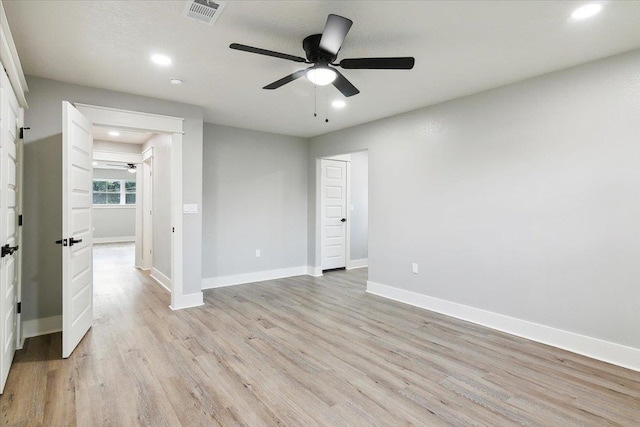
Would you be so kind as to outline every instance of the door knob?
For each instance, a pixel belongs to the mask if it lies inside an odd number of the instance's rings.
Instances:
[[[64,246],[67,246],[67,239],[60,239],[62,240],[58,240],[54,243],[57,244]]]
[[[8,255],[12,255],[13,253],[19,249],[19,246],[17,245],[13,247],[9,246],[9,244],[5,244],[1,249],[1,257],[4,257]]]
[[[73,246],[74,244],[82,242],[82,239],[74,239],[73,237],[69,239],[69,246]]]
[[[342,218],[341,221],[342,222],[346,222],[347,221],[346,218]]]

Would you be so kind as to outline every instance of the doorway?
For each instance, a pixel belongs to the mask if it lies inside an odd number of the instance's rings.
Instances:
[[[149,132],[165,135],[168,141],[167,150],[171,153],[167,163],[170,174],[170,178],[162,190],[164,194],[170,195],[170,208],[166,211],[170,233],[166,245],[168,249],[166,258],[169,265],[170,279],[167,287],[171,293],[171,300],[170,309],[179,309],[202,304],[201,302],[196,303],[184,295],[183,288],[183,269],[182,250],[183,246],[182,215],[182,147],[183,119],[179,118],[145,113],[121,110],[105,107],[82,104],[76,104],[76,108],[96,126],[112,129]],[[144,163],[142,154],[138,154],[136,164],[139,179],[143,168],[139,168],[139,164]],[[156,167],[156,151],[155,146],[150,164]],[[120,156],[119,160],[130,164],[128,154]],[[136,235],[142,234],[143,225],[136,225]],[[101,160],[98,153],[94,149],[94,159]]]
[[[352,269],[368,267],[368,151],[318,158],[316,162],[316,243],[316,258],[315,275],[319,275],[324,271],[336,269]]]

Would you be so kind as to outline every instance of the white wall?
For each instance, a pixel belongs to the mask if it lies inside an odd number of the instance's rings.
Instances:
[[[142,152],[153,147],[153,206],[152,211],[153,233],[153,267],[169,278],[171,278],[171,240],[172,236],[171,213],[171,135],[155,134],[143,145]],[[190,244],[186,240],[185,245]]]
[[[207,279],[296,267],[306,267],[307,199],[307,140],[300,138],[209,124],[205,124],[204,131],[203,240],[203,276],[206,287],[213,282]],[[256,258],[255,249],[261,249],[261,257]]]
[[[201,107],[33,77],[28,77],[29,90],[27,97],[30,108],[25,111],[25,126],[30,126],[31,130],[25,134],[24,190],[23,281],[22,291],[23,301],[23,319],[28,320],[60,315],[62,310],[61,293],[61,250],[54,242],[60,238],[62,218],[61,209],[61,139],[62,123],[61,102],[65,100],[76,102],[185,118],[183,142],[183,202],[202,205],[202,139],[203,111]],[[184,277],[183,290],[185,294],[200,293],[202,243],[201,213],[194,215],[186,215],[183,219],[184,248],[183,253]]]
[[[107,241],[134,241],[135,237],[135,222],[136,212],[135,205],[105,205],[105,206],[93,205],[93,224],[94,230],[93,234],[94,242]],[[94,168],[94,179],[119,179],[131,181],[136,181],[136,175],[130,173],[125,170],[101,169]]]
[[[640,349],[640,101],[640,51],[636,51],[430,107],[311,139],[309,157],[309,262],[316,265],[315,218],[315,159],[319,156],[369,149],[369,280],[383,285],[516,318],[629,347]],[[419,263],[419,274],[411,274],[411,262]]]
[[[352,208],[350,222],[350,260],[366,260],[368,257],[368,155],[367,150],[350,154],[350,184],[351,203]]]

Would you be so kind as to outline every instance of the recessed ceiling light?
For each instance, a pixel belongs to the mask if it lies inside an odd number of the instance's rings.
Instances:
[[[184,83],[184,81],[182,78],[174,77],[169,80],[169,82],[173,85],[180,85]]]
[[[120,136],[120,132],[116,131],[109,131],[109,135],[115,137]]]
[[[332,102],[332,106],[339,109],[343,108],[346,106],[346,102],[342,100],[336,100]]]
[[[602,10],[602,5],[597,3],[593,3],[591,4],[587,4],[580,7],[574,10],[571,15],[572,19],[577,21],[586,19],[596,15]]]
[[[151,56],[151,61],[159,65],[164,65],[162,66],[170,65],[172,62],[171,58],[165,55],[157,54],[155,54]]]
[[[92,164],[93,166],[97,166],[98,164],[98,162],[97,161],[93,161]]]

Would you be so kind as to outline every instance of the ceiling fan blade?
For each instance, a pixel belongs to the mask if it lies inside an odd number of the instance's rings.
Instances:
[[[337,74],[336,78],[332,84],[346,97],[357,95],[360,91],[343,75],[338,71],[334,69]]]
[[[336,56],[343,43],[345,38],[353,23],[351,20],[338,15],[330,14],[327,19],[320,42],[319,47],[323,50]]]
[[[236,43],[232,43],[229,47],[232,49],[263,55],[284,59],[296,62],[307,62],[304,58],[300,57],[277,52],[254,47],[240,44]]]
[[[411,57],[388,57],[386,58],[365,58],[343,59],[339,65],[345,69],[402,69],[407,70],[412,69],[415,63],[415,58]]]
[[[262,88],[264,89],[273,90],[302,77],[306,74],[307,69],[303,69],[276,81]]]

